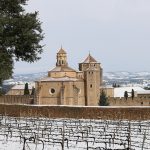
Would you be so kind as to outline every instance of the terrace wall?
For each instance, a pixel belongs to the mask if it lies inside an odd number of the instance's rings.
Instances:
[[[78,107],[58,106],[41,106],[35,105],[37,106],[31,105],[12,105],[0,104],[0,113],[1,115],[5,115],[19,117],[39,117],[58,118],[64,118],[89,119],[103,119],[116,120],[120,119],[137,120],[145,120],[150,119],[150,107],[106,107]]]

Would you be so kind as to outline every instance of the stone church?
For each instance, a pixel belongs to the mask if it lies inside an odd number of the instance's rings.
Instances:
[[[69,67],[67,60],[67,54],[65,50],[61,48],[58,52],[57,54],[57,58],[56,67],[48,72],[48,76],[44,78],[37,81],[36,82],[36,87],[37,95],[36,104],[49,105],[71,105],[90,106],[94,106],[98,105],[98,103],[100,95],[100,87],[102,84],[102,72],[101,64],[94,59],[90,54],[88,56],[83,62],[79,63],[79,71],[77,71]]]

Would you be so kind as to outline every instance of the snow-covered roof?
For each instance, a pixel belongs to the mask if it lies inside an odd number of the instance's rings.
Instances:
[[[100,88],[105,89],[113,89],[115,88],[110,85],[106,85],[108,86],[100,86]]]
[[[57,82],[62,81],[78,81],[80,79],[75,78],[65,77],[57,78],[48,77],[44,78],[38,81],[53,81]]]
[[[146,90],[144,91],[137,91],[137,94],[150,94],[150,90]]]
[[[124,97],[124,93],[125,91],[130,92],[132,91],[132,88],[135,92],[140,91],[142,91],[140,92],[145,91],[143,88],[139,87],[116,87],[118,88],[114,88],[114,97]]]
[[[25,84],[18,84],[20,85],[16,85],[11,88],[13,90],[23,90],[25,88]],[[32,87],[35,87],[35,83],[29,83],[28,86],[29,89],[32,89]]]

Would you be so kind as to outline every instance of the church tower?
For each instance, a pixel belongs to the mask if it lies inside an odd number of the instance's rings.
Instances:
[[[63,48],[62,50],[62,46],[61,48],[57,54],[57,59],[56,66],[68,66],[67,59],[67,54],[65,50]]]
[[[97,106],[98,104],[98,103],[100,96],[100,87],[102,84],[102,69],[100,63],[97,62],[91,55],[90,53],[87,58],[83,62],[79,64],[79,69],[81,72],[82,70],[84,74],[85,86],[85,105],[90,106]]]

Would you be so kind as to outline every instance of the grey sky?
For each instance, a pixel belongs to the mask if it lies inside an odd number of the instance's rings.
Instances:
[[[83,61],[90,51],[93,56],[100,62],[101,62],[105,72],[110,71],[150,71],[150,4],[150,0],[43,0],[31,0],[28,2],[27,11],[39,11],[39,19],[43,22],[42,27],[45,34],[45,38],[43,42],[46,46],[44,48],[44,53],[41,55],[42,59],[36,63],[32,64],[29,64],[21,62],[15,64],[15,68],[14,73],[22,73],[39,72],[46,71],[50,69],[55,65],[56,59],[56,54],[62,43],[64,49],[68,52],[68,59],[70,66],[71,66],[77,69],[79,62]]]

